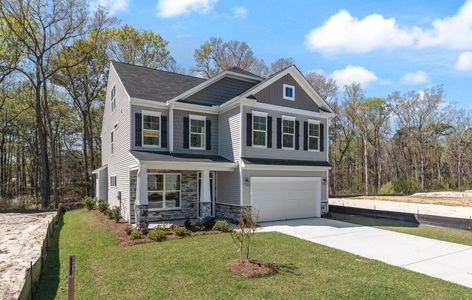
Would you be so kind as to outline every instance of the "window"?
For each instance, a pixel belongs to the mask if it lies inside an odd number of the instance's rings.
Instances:
[[[117,179],[116,175],[112,175],[114,176],[110,176],[110,186],[112,187],[116,187],[117,185]]]
[[[205,125],[206,121],[206,117],[202,116],[189,115],[190,137],[190,148],[193,149],[205,149],[205,134],[206,130]]]
[[[320,126],[319,122],[310,120],[309,122],[308,120],[308,149],[314,151],[319,151],[319,146],[320,138],[319,140],[320,134]]]
[[[292,100],[292,102],[295,98],[295,87],[291,85],[284,84],[283,87],[283,99],[288,100]]]
[[[161,118],[161,114],[158,112],[142,111],[142,128],[143,128],[142,132],[143,138],[142,137],[143,146],[160,147],[160,131],[161,123],[160,125]]]
[[[180,208],[181,182],[181,174],[172,174],[148,174],[147,178],[148,180],[148,197],[149,209],[173,209]]]
[[[111,137],[111,152],[113,155],[114,151],[114,133],[112,130],[111,134],[110,139]]]
[[[294,149],[295,139],[295,118],[289,117],[284,116],[283,118],[282,116],[282,148],[287,149]]]
[[[252,115],[253,120],[252,125],[252,138],[253,142],[252,145],[258,147],[265,147],[267,144],[267,114],[265,113],[257,112],[253,112]]]
[[[116,108],[116,91],[115,86],[113,86],[111,92],[111,108],[112,112],[114,112]]]

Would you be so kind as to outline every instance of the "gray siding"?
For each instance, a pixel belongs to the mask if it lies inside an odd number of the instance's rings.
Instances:
[[[233,161],[237,161],[240,159],[241,135],[241,120],[240,107],[238,106],[224,113],[219,116],[219,126],[218,124],[219,132],[219,155]]]
[[[322,177],[321,188],[321,202],[328,202],[328,184],[323,183],[323,179],[327,179],[328,171],[321,171],[317,172],[307,171],[273,171],[251,170],[243,170],[243,179],[250,179],[250,177]],[[243,205],[251,205],[251,185],[250,180],[244,180],[243,187]]]
[[[290,114],[277,111],[265,110],[258,109],[256,111],[267,112],[268,116],[272,116],[272,148],[266,148],[248,147],[246,141],[246,123],[247,113],[252,113],[253,109],[249,107],[243,107],[242,130],[242,157],[264,158],[277,159],[309,160],[322,161],[328,161],[327,146],[328,139],[327,132],[327,125],[326,120],[320,120],[324,125],[324,152],[305,151],[303,145],[304,142],[303,137],[303,122],[309,119],[316,119],[308,116]],[[277,118],[282,117],[282,115],[293,116],[300,121],[299,140],[300,138],[300,149],[298,150],[277,149]]]
[[[232,172],[217,172],[217,194],[216,203],[222,203],[236,205],[240,205],[240,175],[239,168],[237,168]]]
[[[319,108],[317,105],[290,74],[288,74],[283,77],[259,92],[254,95],[259,102],[288,107],[306,110],[319,112]],[[283,99],[283,84],[291,85],[295,87],[295,101]]]
[[[131,149],[135,150],[140,149],[140,150],[155,151],[168,151],[167,147],[163,148],[163,147],[137,147],[135,145],[135,113],[145,111],[161,112],[161,116],[167,116],[168,121],[169,123],[168,110],[166,109],[160,109],[156,108],[144,107],[133,105],[131,108]],[[168,132],[169,134],[169,130],[170,124],[168,124]],[[170,137],[168,137],[168,141],[167,145],[169,145],[169,141]],[[161,143],[162,145],[162,140]]]
[[[174,145],[173,143],[175,153],[190,153],[194,154],[217,155],[218,153],[218,115],[212,114],[207,114],[195,112],[191,112],[179,110],[174,110]],[[206,116],[207,120],[211,120],[211,150],[207,150],[185,149],[183,144],[184,134],[184,118],[190,115]]]
[[[238,79],[231,78],[225,77],[206,88],[185,99],[184,98],[184,102],[189,102],[197,104],[208,105],[219,105],[231,99],[245,91],[257,83],[251,81],[251,82]]]
[[[122,215],[125,219],[129,220],[130,193],[129,192],[129,166],[135,162],[129,153],[130,145],[130,112],[129,97],[111,64],[108,80],[104,110],[102,137],[102,165],[107,165],[108,179],[108,201],[111,206],[121,207]],[[111,111],[111,90],[114,85],[116,90],[116,108],[114,112]],[[114,152],[112,155],[110,146],[111,132],[117,123],[117,128],[114,132]],[[109,186],[109,178],[114,175],[117,175],[117,186],[113,187]],[[121,202],[118,200],[117,193],[121,192]]]

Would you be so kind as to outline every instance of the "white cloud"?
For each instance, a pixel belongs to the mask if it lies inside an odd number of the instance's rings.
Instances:
[[[234,9],[234,16],[238,18],[242,18],[246,17],[248,12],[246,8],[242,6],[235,6]]]
[[[207,13],[214,7],[218,0],[159,0],[157,7],[157,14],[159,17],[168,18],[191,13],[191,12],[195,12],[201,14]]]
[[[312,30],[306,37],[306,43],[309,49],[327,53],[347,52],[364,53],[379,49],[409,46],[413,44],[415,36],[419,33],[419,29],[401,29],[394,18],[385,18],[379,14],[371,14],[362,19],[354,18],[347,10],[342,10],[331,17],[321,26]]]
[[[456,62],[455,68],[460,71],[472,71],[472,52],[468,51],[470,52],[464,52],[460,54]]]
[[[370,71],[363,67],[357,66],[348,65],[343,69],[336,70],[327,76],[334,79],[339,87],[343,87],[352,83],[359,83],[363,88],[374,82],[378,80],[378,78],[374,72]]]
[[[421,36],[418,42],[418,47],[426,47],[439,46],[454,49],[472,49],[472,0],[469,0],[461,7],[457,14],[441,19],[437,19],[432,22],[432,27],[424,32]]]
[[[380,14],[372,14],[360,19],[353,17],[347,10],[342,10],[329,18],[326,22],[310,31],[305,38],[305,43],[309,49],[329,54],[345,52],[352,53],[365,53],[381,49],[392,49],[402,47],[415,47],[419,48],[432,47],[440,47],[450,49],[472,49],[472,4],[472,0],[467,0],[455,15],[433,20],[430,25],[422,29],[418,27],[404,27],[397,23],[396,18],[387,18]]]
[[[104,8],[108,11],[110,15],[114,15],[119,12],[124,12],[128,11],[129,0],[95,0],[90,2],[90,8],[94,10],[99,6],[103,7]]]
[[[405,84],[424,84],[429,82],[429,78],[426,72],[422,71],[418,71],[416,72],[408,73],[403,76],[401,82]]]

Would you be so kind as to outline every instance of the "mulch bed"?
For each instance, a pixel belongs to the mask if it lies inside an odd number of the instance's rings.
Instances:
[[[136,229],[126,221],[122,219],[117,223],[113,220],[110,219],[105,215],[96,209],[91,212],[95,213],[99,220],[106,225],[106,226],[114,235],[118,244],[123,246],[141,244],[147,243],[151,243],[156,242],[143,235],[143,238],[133,240],[129,239],[127,232],[131,229]],[[220,234],[223,232],[218,231],[210,230],[208,231],[201,231],[191,232],[189,236],[198,236]],[[170,231],[166,235],[166,240],[181,239],[185,237],[177,236],[174,232]]]
[[[240,275],[244,277],[260,277],[272,275],[278,272],[275,266],[269,263],[265,263],[253,260],[249,261],[250,262],[242,263],[240,259],[236,259],[229,262],[226,266],[228,270],[236,274]]]

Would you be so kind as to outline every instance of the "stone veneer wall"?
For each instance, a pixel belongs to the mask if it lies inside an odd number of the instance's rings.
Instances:
[[[170,220],[190,218],[192,219],[197,218],[197,211],[198,207],[197,202],[197,171],[160,170],[154,170],[150,169],[147,173],[177,173],[181,174],[181,209],[156,211],[148,211],[148,218],[149,222],[154,222]],[[135,171],[130,173],[130,187],[131,209],[131,223],[135,223],[134,212],[134,205],[136,198],[136,182],[137,172]]]
[[[220,218],[227,219],[234,222],[238,222],[245,211],[250,206],[242,206],[230,205],[222,203],[216,203],[215,206],[215,214],[216,218]]]
[[[329,213],[329,207],[328,202],[321,202],[321,216],[324,217],[322,216],[327,216]]]

